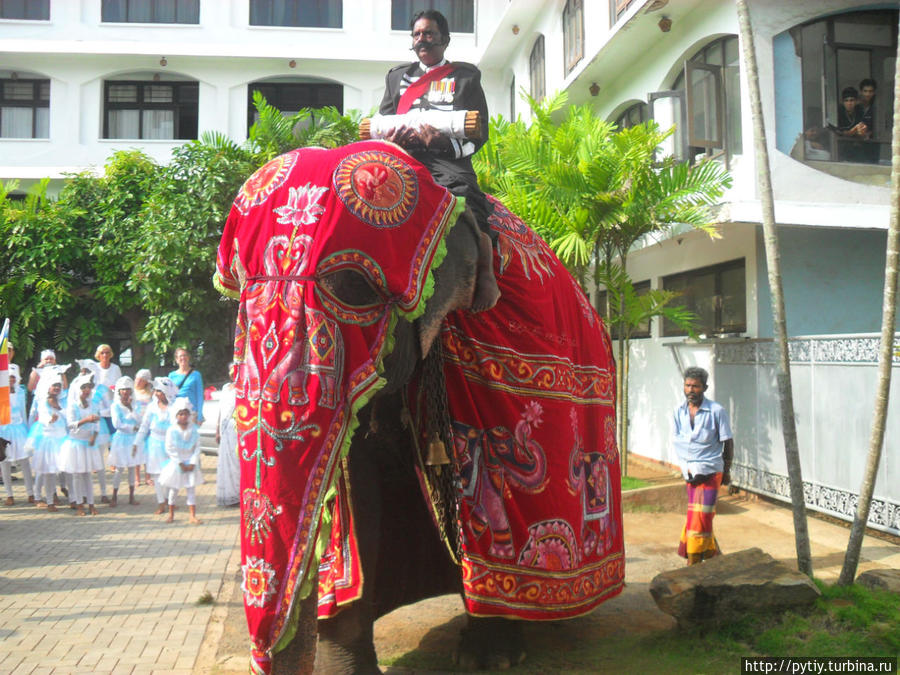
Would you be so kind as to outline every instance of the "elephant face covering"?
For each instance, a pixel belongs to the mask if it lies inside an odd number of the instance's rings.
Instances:
[[[221,292],[240,301],[235,340],[237,432],[241,470],[243,595],[252,642],[252,671],[269,672],[273,648],[285,632],[292,607],[312,590],[317,574],[316,542],[329,536],[322,526],[323,506],[356,427],[356,413],[384,382],[377,372],[387,351],[392,323],[399,315],[411,321],[423,311],[432,270],[444,253],[443,238],[463,207],[448,191],[434,183],[426,169],[395,146],[382,142],[361,142],[336,149],[302,148],[273,159],[247,180],[234,201],[219,247],[214,282]],[[364,277],[379,299],[367,305],[346,305],[320,282],[327,274],[352,270]]]

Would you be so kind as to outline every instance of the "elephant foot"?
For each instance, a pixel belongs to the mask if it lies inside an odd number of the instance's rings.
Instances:
[[[454,663],[465,670],[505,670],[521,664],[526,656],[521,621],[498,618],[480,618],[469,616],[467,625],[462,631],[459,644],[453,656]]]
[[[318,640],[315,658],[314,672],[332,675],[368,675],[382,673],[378,667],[373,638],[372,608],[364,601],[357,601],[344,608],[335,617],[318,620]]]
[[[377,664],[377,660],[373,643],[362,640],[355,643],[339,643],[326,639],[320,634],[315,656],[314,673],[326,673],[330,675],[373,675],[382,673]]]

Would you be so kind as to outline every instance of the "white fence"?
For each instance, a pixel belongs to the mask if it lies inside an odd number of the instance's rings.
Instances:
[[[876,384],[879,336],[869,334],[802,337],[790,339],[791,372],[805,496],[807,507],[847,520],[853,520],[867,456]],[[731,413],[736,433],[735,461],[732,473],[735,484],[748,490],[790,502],[780,411],[775,380],[777,348],[773,341],[745,340],[708,343],[717,398]],[[900,535],[900,346],[896,335],[890,401],[885,437],[869,520],[870,527]]]

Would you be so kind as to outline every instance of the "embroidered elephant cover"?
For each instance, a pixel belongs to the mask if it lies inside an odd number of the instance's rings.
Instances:
[[[331,525],[322,526],[326,500],[337,493],[339,469],[356,425],[356,412],[383,383],[377,369],[389,349],[393,321],[418,317],[432,288],[431,270],[445,253],[443,238],[457,216],[462,203],[433,181],[426,169],[392,144],[371,140],[336,149],[302,148],[272,159],[245,182],[234,201],[219,245],[214,283],[225,294],[240,300],[235,342],[238,449],[241,466],[242,523],[241,532],[242,589],[252,644],[251,670],[269,673],[272,651],[286,629],[292,608],[317,582],[317,560],[331,533]],[[316,282],[327,274],[355,269],[378,293],[380,301],[367,306],[347,306]]]
[[[479,616],[513,616],[531,620],[559,619],[582,615],[623,590],[624,561],[619,458],[615,437],[615,371],[609,336],[584,293],[541,238],[493,198],[494,210],[490,224],[497,231],[500,254],[494,265],[502,295],[494,310],[477,314],[461,311],[448,316],[441,335],[445,377],[459,483],[460,560],[467,611]],[[411,385],[411,408],[420,428],[420,444],[427,443],[424,419],[428,398]]]

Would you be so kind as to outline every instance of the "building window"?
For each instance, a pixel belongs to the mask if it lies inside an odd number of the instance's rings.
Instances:
[[[266,83],[251,83],[248,87],[248,131],[251,126],[258,121],[258,112],[253,103],[254,93],[258,91],[265,97],[267,103],[281,111],[283,115],[290,116],[305,108],[315,109],[330,106],[334,107],[343,115],[343,86],[338,84],[306,83],[264,82]]]
[[[199,84],[194,82],[106,81],[104,85],[104,139],[151,139],[188,140],[197,138],[198,128],[198,102]]]
[[[263,26],[342,28],[342,0],[250,0],[250,25]]]
[[[635,0],[610,0],[609,4],[610,10],[610,20],[611,24],[615,24],[625,13],[629,7],[633,4]]]
[[[638,102],[625,109],[615,120],[615,124],[621,129],[630,128],[647,121],[648,117],[648,105],[642,102]]]
[[[575,66],[584,56],[584,29],[583,0],[567,0],[562,16],[565,60],[565,75],[569,74]]]
[[[0,138],[49,138],[49,113],[50,79],[1,79],[0,84]]]
[[[49,0],[0,0],[0,19],[23,20],[49,20]]]
[[[895,9],[838,14],[790,29],[795,51],[801,61],[802,107],[805,159],[816,160],[890,164],[893,111],[892,94],[897,43],[898,13]],[[866,131],[856,126],[861,122],[865,125]],[[874,94],[869,100],[864,94]]]
[[[439,11],[446,17],[451,34],[456,33],[474,33],[474,0],[391,0],[391,30],[409,30],[412,17],[420,11],[428,9],[434,9]]]
[[[685,124],[677,124],[672,140],[677,158],[693,162],[701,158],[722,158],[728,164],[731,158],[742,153],[739,51],[737,36],[727,36],[710,43],[685,62],[683,72],[678,75],[670,92],[657,92],[651,95],[651,99],[667,98],[666,104],[678,105],[682,109],[664,112],[661,119],[654,115],[661,127],[667,128],[679,118],[685,120]]]
[[[649,318],[632,328],[630,339],[637,338],[647,338],[651,337],[651,330],[652,318]],[[598,294],[598,303],[597,308],[600,315],[605,321],[608,315],[607,310],[608,296],[606,291],[600,291]],[[651,288],[650,279],[644,281],[631,284],[637,296],[641,296],[646,294]],[[614,339],[618,339],[619,335],[619,330],[618,326],[609,326],[610,336]],[[619,308],[613,306],[611,316],[618,315]]]
[[[679,296],[674,302],[695,313],[698,318],[695,329],[698,334],[715,335],[746,332],[746,295],[745,262],[743,258],[712,266],[693,270],[664,277],[662,281],[664,290],[678,292]],[[663,325],[663,336],[676,336],[687,335],[686,331],[664,318]]]
[[[199,24],[199,0],[103,0],[101,18],[102,22],[141,23]]]
[[[540,35],[535,42],[530,55],[529,62],[530,84],[530,95],[537,101],[541,101],[544,97],[546,93],[545,86],[545,69],[544,36]]]

